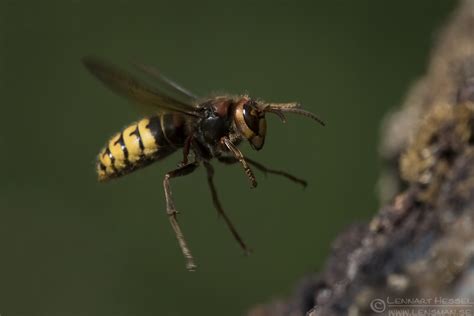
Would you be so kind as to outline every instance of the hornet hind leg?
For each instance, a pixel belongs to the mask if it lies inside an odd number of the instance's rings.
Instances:
[[[167,214],[168,214],[171,225],[176,235],[179,245],[184,256],[186,260],[186,268],[191,271],[194,271],[196,268],[193,257],[187,245],[186,241],[179,225],[177,221],[177,212],[172,198],[172,194],[170,186],[170,179],[173,178],[187,175],[193,172],[197,168],[199,164],[197,162],[193,162],[180,167],[167,173],[164,178],[163,183],[165,193]]]

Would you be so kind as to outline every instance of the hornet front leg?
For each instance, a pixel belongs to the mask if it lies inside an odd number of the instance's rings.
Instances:
[[[226,146],[229,150],[234,156],[242,165],[244,169],[245,173],[249,179],[251,183],[252,188],[254,188],[257,186],[257,182],[255,177],[252,171],[248,165],[243,155],[239,149],[231,142],[229,138],[225,137],[221,137],[221,143]]]
[[[279,170],[272,169],[267,167],[256,161],[249,158],[245,158],[246,162],[251,165],[255,167],[266,175],[267,173],[269,174],[273,174],[282,176],[288,179],[305,187],[307,186],[307,182],[303,179],[297,177],[287,172]],[[227,156],[223,156],[218,158],[219,161],[223,163],[230,164],[235,164],[235,163],[239,162],[235,157]]]

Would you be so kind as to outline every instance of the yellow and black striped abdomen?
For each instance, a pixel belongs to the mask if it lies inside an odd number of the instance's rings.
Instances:
[[[124,175],[158,160],[164,158],[172,153],[177,149],[183,146],[187,135],[186,125],[184,117],[180,114],[163,114],[143,119],[127,127],[121,132],[113,136],[100,153],[98,157],[97,169],[99,181],[103,181]]]

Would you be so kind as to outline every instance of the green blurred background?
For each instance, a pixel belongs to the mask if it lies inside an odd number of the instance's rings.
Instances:
[[[79,1],[0,1],[0,88],[2,109],[0,207],[0,315],[239,315],[255,304],[291,294],[297,279],[322,267],[333,237],[351,222],[369,218],[378,207],[374,188],[381,165],[377,155],[380,122],[386,112],[400,103],[409,84],[423,73],[435,33],[456,3],[451,1],[316,1],[303,3],[267,1],[255,2],[210,2],[114,1],[98,3]],[[205,180],[204,169],[172,183],[182,226],[199,265],[198,272],[188,273],[163,208],[162,176],[179,162],[179,155],[108,184],[96,183],[95,156],[110,136],[140,116],[126,101],[108,91],[84,70],[79,59],[88,53],[123,62],[131,59],[154,65],[192,91],[202,94],[218,91],[245,93],[271,101],[299,101],[328,122],[325,129],[306,119],[292,115],[284,126],[276,117],[269,117],[266,147],[258,154],[246,145],[241,149],[251,158],[305,177],[311,185],[305,190],[281,178],[257,174],[260,186],[252,191],[240,167],[216,166],[216,178],[223,204],[243,236],[256,252],[244,258],[223,222],[217,219]]]

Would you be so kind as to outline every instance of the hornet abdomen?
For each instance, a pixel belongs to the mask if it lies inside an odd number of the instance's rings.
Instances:
[[[98,157],[97,167],[98,177],[99,181],[103,181],[121,176],[148,165],[153,162],[166,157],[184,145],[187,135],[187,130],[185,120],[181,114],[177,113],[170,114],[162,114],[143,119],[127,127],[121,132],[113,136],[101,151]]]

